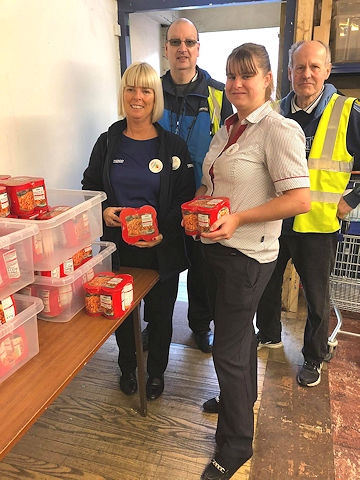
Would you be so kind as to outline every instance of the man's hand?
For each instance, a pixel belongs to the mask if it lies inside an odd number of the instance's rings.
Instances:
[[[337,217],[340,219],[344,219],[346,216],[352,209],[346,202],[342,196],[338,204],[337,213]]]

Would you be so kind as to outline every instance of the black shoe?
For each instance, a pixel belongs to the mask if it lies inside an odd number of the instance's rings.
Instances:
[[[149,345],[149,333],[148,324],[142,332],[141,335],[142,335],[142,339],[143,351],[148,351]]]
[[[149,377],[147,381],[146,387],[146,391],[147,399],[150,400],[154,400],[158,398],[163,392],[164,388],[164,381],[163,377]]]
[[[236,472],[248,459],[241,460],[238,464],[230,466],[222,465],[215,459],[212,459],[211,461],[205,469],[201,476],[201,480],[229,480]]]
[[[206,353],[210,353],[212,352],[213,340],[213,334],[210,330],[206,332],[201,332],[195,333],[194,331],[194,336],[197,347],[203,352]]]
[[[137,381],[135,372],[131,372],[129,373],[124,373],[120,378],[120,388],[123,393],[127,395],[132,395],[136,393],[137,391],[138,386],[137,385]]]
[[[216,396],[203,403],[203,408],[204,412],[209,413],[218,413],[219,411],[219,401],[220,397],[218,396]]]
[[[302,386],[311,387],[315,386],[319,384],[321,380],[321,375],[322,363],[313,362],[305,360],[303,365],[300,370],[297,379],[298,383]]]

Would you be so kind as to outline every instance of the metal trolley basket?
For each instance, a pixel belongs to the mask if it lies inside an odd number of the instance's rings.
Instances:
[[[338,343],[336,337],[339,332],[359,337],[359,334],[342,330],[341,328],[343,324],[341,310],[353,312],[360,312],[360,205],[349,214],[347,219],[342,221],[341,230],[338,241],[334,268],[330,278],[330,300],[334,310],[337,320],[337,324],[334,330],[328,339],[328,354],[326,360],[330,360]]]

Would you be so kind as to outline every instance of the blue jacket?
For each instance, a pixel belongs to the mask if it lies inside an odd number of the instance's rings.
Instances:
[[[176,95],[176,87],[171,77],[170,71],[167,71],[162,78],[162,82],[164,94],[164,113],[159,123],[166,129],[181,136],[187,143],[194,166],[196,183],[197,189],[200,185],[202,176],[202,166],[204,158],[208,150],[213,135],[212,130],[212,122],[210,116],[208,100],[210,86],[219,91],[224,92],[224,84],[215,80],[210,77],[209,73],[197,67],[198,76],[191,88],[189,92],[185,94],[184,101],[179,103],[179,100]],[[232,107],[225,94],[222,94],[222,102],[220,124],[222,125],[225,119],[233,113]]]

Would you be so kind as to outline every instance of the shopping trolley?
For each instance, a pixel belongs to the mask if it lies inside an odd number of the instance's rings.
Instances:
[[[331,360],[338,342],[336,337],[339,332],[346,334],[360,337],[360,334],[342,330],[343,321],[341,311],[360,312],[360,205],[356,209],[352,210],[346,219],[342,221],[337,246],[334,269],[330,277],[330,301],[336,315],[337,323],[332,333],[328,339],[328,353],[325,359],[327,361]]]

